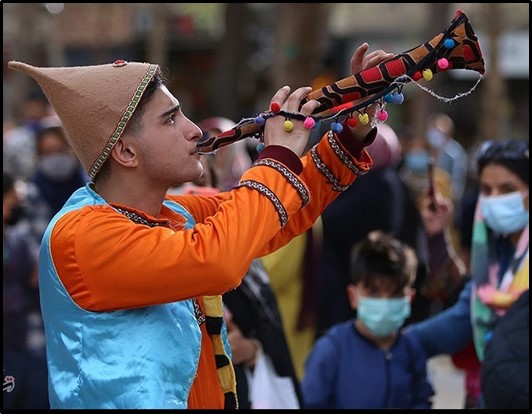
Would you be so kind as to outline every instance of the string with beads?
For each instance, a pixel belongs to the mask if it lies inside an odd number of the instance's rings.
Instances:
[[[286,117],[281,127],[286,131],[295,130],[293,120],[302,120],[305,128],[312,129],[321,124],[321,120],[331,120],[331,131],[341,131],[345,126],[354,127],[361,123],[375,125],[388,120],[387,104],[402,104],[404,100],[402,89],[405,83],[412,81],[424,91],[441,101],[448,103],[471,94],[482,80],[482,75],[469,91],[449,98],[441,96],[427,87],[417,84],[419,80],[431,81],[435,73],[452,69],[465,68],[484,74],[484,63],[477,39],[464,13],[459,9],[454,19],[444,32],[430,41],[381,63],[377,68],[369,68],[367,72],[362,72],[353,75],[356,79],[343,79],[321,90],[314,91],[309,95],[321,102],[319,108],[326,108],[307,117],[297,112],[293,113],[282,111],[277,103],[266,111],[254,117],[242,119],[236,126],[215,136],[197,142],[198,154],[212,154],[222,147],[247,137],[257,138],[264,144],[264,124],[269,117],[280,115]],[[349,96],[360,96],[356,101],[343,101]]]
[[[458,99],[469,95],[474,91],[483,78],[481,74],[473,86],[467,92],[459,93],[452,97],[442,97],[429,88],[417,83],[422,79],[426,81],[431,81],[434,75],[430,67],[413,72],[412,76],[405,74],[398,77],[382,92],[366,101],[357,105],[353,102],[341,105],[341,109],[332,113],[330,109],[321,114],[316,114],[306,117],[302,114],[283,111],[278,103],[272,103],[269,110],[251,119],[258,125],[263,126],[267,118],[279,115],[285,116],[286,119],[283,124],[283,129],[287,132],[291,132],[294,126],[291,119],[304,120],[304,127],[309,130],[315,127],[323,120],[333,120],[330,126],[331,132],[338,133],[343,131],[342,119],[346,122],[349,127],[354,128],[357,124],[366,125],[371,122],[372,127],[388,119],[387,104],[401,105],[404,101],[403,86],[409,82],[412,82],[421,89],[437,99],[445,103],[450,103]],[[445,71],[452,68],[451,63],[443,56],[435,62],[439,71]],[[457,44],[454,39],[448,38],[443,40],[443,48],[449,50],[454,48]],[[264,148],[263,129],[255,135],[260,141],[257,147],[259,152]],[[370,119],[367,109],[374,104],[379,105]],[[240,122],[249,122],[249,118]]]

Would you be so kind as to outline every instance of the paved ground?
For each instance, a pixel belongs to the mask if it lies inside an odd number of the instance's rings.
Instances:
[[[463,409],[465,400],[464,379],[463,371],[456,369],[453,364],[449,356],[438,356],[429,360],[427,366],[428,374],[431,379],[436,394],[433,403],[433,409]]]

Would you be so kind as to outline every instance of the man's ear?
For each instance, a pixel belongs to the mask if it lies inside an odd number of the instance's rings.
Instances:
[[[358,306],[358,295],[356,287],[354,284],[348,284],[346,288],[346,290],[349,302],[352,309],[355,310]]]
[[[117,163],[125,167],[136,167],[138,164],[137,150],[134,145],[130,144],[126,139],[120,138],[112,149],[110,155]]]

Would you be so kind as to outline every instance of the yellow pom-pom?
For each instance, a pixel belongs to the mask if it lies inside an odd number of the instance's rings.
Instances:
[[[293,130],[294,126],[294,124],[289,120],[285,120],[283,124],[283,129],[287,132],[291,132]]]
[[[367,125],[369,122],[369,115],[366,113],[362,114],[359,114],[358,116],[359,122],[363,125]]]
[[[425,69],[422,71],[422,75],[425,80],[428,81],[432,80],[433,76],[433,73],[431,69]]]

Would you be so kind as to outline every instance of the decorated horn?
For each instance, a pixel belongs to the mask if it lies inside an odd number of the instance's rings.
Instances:
[[[311,117],[311,126],[320,120],[335,118],[344,115],[351,117],[356,110],[363,116],[366,108],[373,103],[379,101],[383,103],[402,103],[403,97],[401,91],[404,84],[422,79],[430,80],[434,74],[454,69],[472,70],[484,75],[485,66],[479,42],[464,11],[458,10],[453,20],[445,31],[437,35],[431,40],[382,62],[378,65],[367,69],[311,92],[305,100],[317,100],[320,104]],[[270,109],[255,117],[243,119],[231,129],[197,142],[197,152],[201,154],[214,153],[220,148],[247,137],[260,138],[263,130],[265,119],[276,114]],[[362,117],[360,122],[367,123],[368,121]]]

